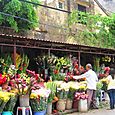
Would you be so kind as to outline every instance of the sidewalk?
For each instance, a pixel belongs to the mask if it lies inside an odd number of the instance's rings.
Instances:
[[[100,109],[91,110],[85,113],[75,112],[76,113],[65,114],[68,115],[115,115],[115,109],[111,110],[107,109],[109,108],[109,103],[107,101],[103,101],[105,102],[100,103]]]
[[[113,110],[101,109],[97,109],[99,110],[91,110],[86,113],[79,113],[79,112],[67,114],[68,115],[115,115],[115,109]]]

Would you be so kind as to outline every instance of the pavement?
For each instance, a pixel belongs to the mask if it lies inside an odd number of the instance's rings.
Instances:
[[[99,108],[100,109],[95,109],[87,111],[89,112],[83,113],[79,112],[67,114],[65,115],[115,115],[115,109],[111,110],[109,108],[109,102],[107,101],[103,101],[105,102],[101,102]]]
[[[115,109],[113,110],[101,109],[97,109],[95,110],[91,110],[85,113],[81,113],[79,112],[67,114],[68,115],[115,115]]]

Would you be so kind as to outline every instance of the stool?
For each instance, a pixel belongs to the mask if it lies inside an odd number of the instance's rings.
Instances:
[[[18,107],[17,110],[17,114],[15,115],[19,115],[19,111],[20,109],[22,114],[20,115],[32,115],[32,111],[30,106],[28,107]]]
[[[105,93],[102,89],[100,92],[100,101],[106,100],[105,99],[104,93]]]

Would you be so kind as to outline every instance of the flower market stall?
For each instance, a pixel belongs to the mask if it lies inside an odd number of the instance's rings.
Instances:
[[[36,40],[24,38],[13,36],[9,36],[1,35],[2,37],[0,43],[1,52],[0,59],[0,85],[1,89],[0,94],[0,114],[7,115],[12,115],[12,114],[16,115],[16,112],[20,113],[24,110],[20,109],[24,107],[27,114],[31,114],[31,109],[33,115],[55,114],[59,112],[65,112],[66,110],[70,110],[82,112],[87,112],[87,99],[88,97],[86,93],[87,86],[86,77],[76,81],[73,78],[74,75],[79,75],[85,72],[85,68],[80,64],[82,60],[82,64],[84,59],[81,55],[83,52],[88,53],[92,53],[95,55],[99,50],[104,55],[105,50],[101,49],[77,45],[78,44],[70,44],[41,40]],[[101,79],[97,86],[98,90],[97,97],[100,97],[100,90],[106,88],[106,80]],[[95,59],[95,66],[100,67],[100,59]],[[111,57],[115,57],[114,56],[114,50],[109,50],[108,48],[107,52],[111,51],[110,52]],[[99,72],[99,68],[95,68],[98,72]],[[83,64],[85,65],[87,61]]]
[[[42,79],[41,73],[36,74],[35,72],[27,69],[29,65],[29,59],[26,54],[19,55],[17,52],[16,57],[16,65],[13,65],[13,56],[10,54],[6,54],[0,58],[1,70],[2,71],[0,75],[1,95],[1,110],[0,112],[5,115],[5,113],[7,113],[12,114],[14,109],[12,108],[17,107],[29,107],[29,105],[32,109],[34,115],[39,115],[39,112],[45,114],[47,113],[50,114],[53,112],[57,112],[54,110],[60,111],[64,111],[67,109],[72,109],[73,107],[73,100],[86,100],[88,96],[85,96],[85,91],[87,87],[85,79],[83,79],[79,82],[74,80],[72,76],[73,76],[73,70],[75,74],[80,74],[79,72],[79,68],[76,60],[71,58],[70,60],[68,57],[62,57],[60,58],[53,56],[47,58],[46,62],[48,65],[47,69],[50,69],[50,74],[51,74],[48,82],[44,82],[43,77]],[[76,97],[76,91],[80,93],[81,97]],[[11,108],[9,110],[11,101],[13,102]],[[3,94],[2,96],[2,92],[6,92]],[[85,70],[83,68],[83,67],[81,69]],[[37,62],[38,60],[35,59]],[[15,103],[20,103],[18,104]],[[6,107],[8,106],[9,108]],[[77,111],[77,106],[76,109]]]

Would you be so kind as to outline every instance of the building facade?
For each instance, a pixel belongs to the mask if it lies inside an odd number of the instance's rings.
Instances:
[[[98,14],[98,13],[104,16],[107,15],[95,0],[43,0],[42,3],[42,5],[49,6],[49,7],[53,7],[54,9],[49,8],[40,6],[38,11],[39,23],[39,28],[37,28],[35,33],[35,37],[40,39],[44,39],[56,41],[69,42],[74,42],[70,37],[69,38],[70,34],[75,34],[80,31],[83,30],[84,27],[83,26],[79,24],[71,29],[71,33],[70,30],[70,28],[68,26],[68,18],[71,11],[76,10],[84,12],[89,12],[94,14]]]

